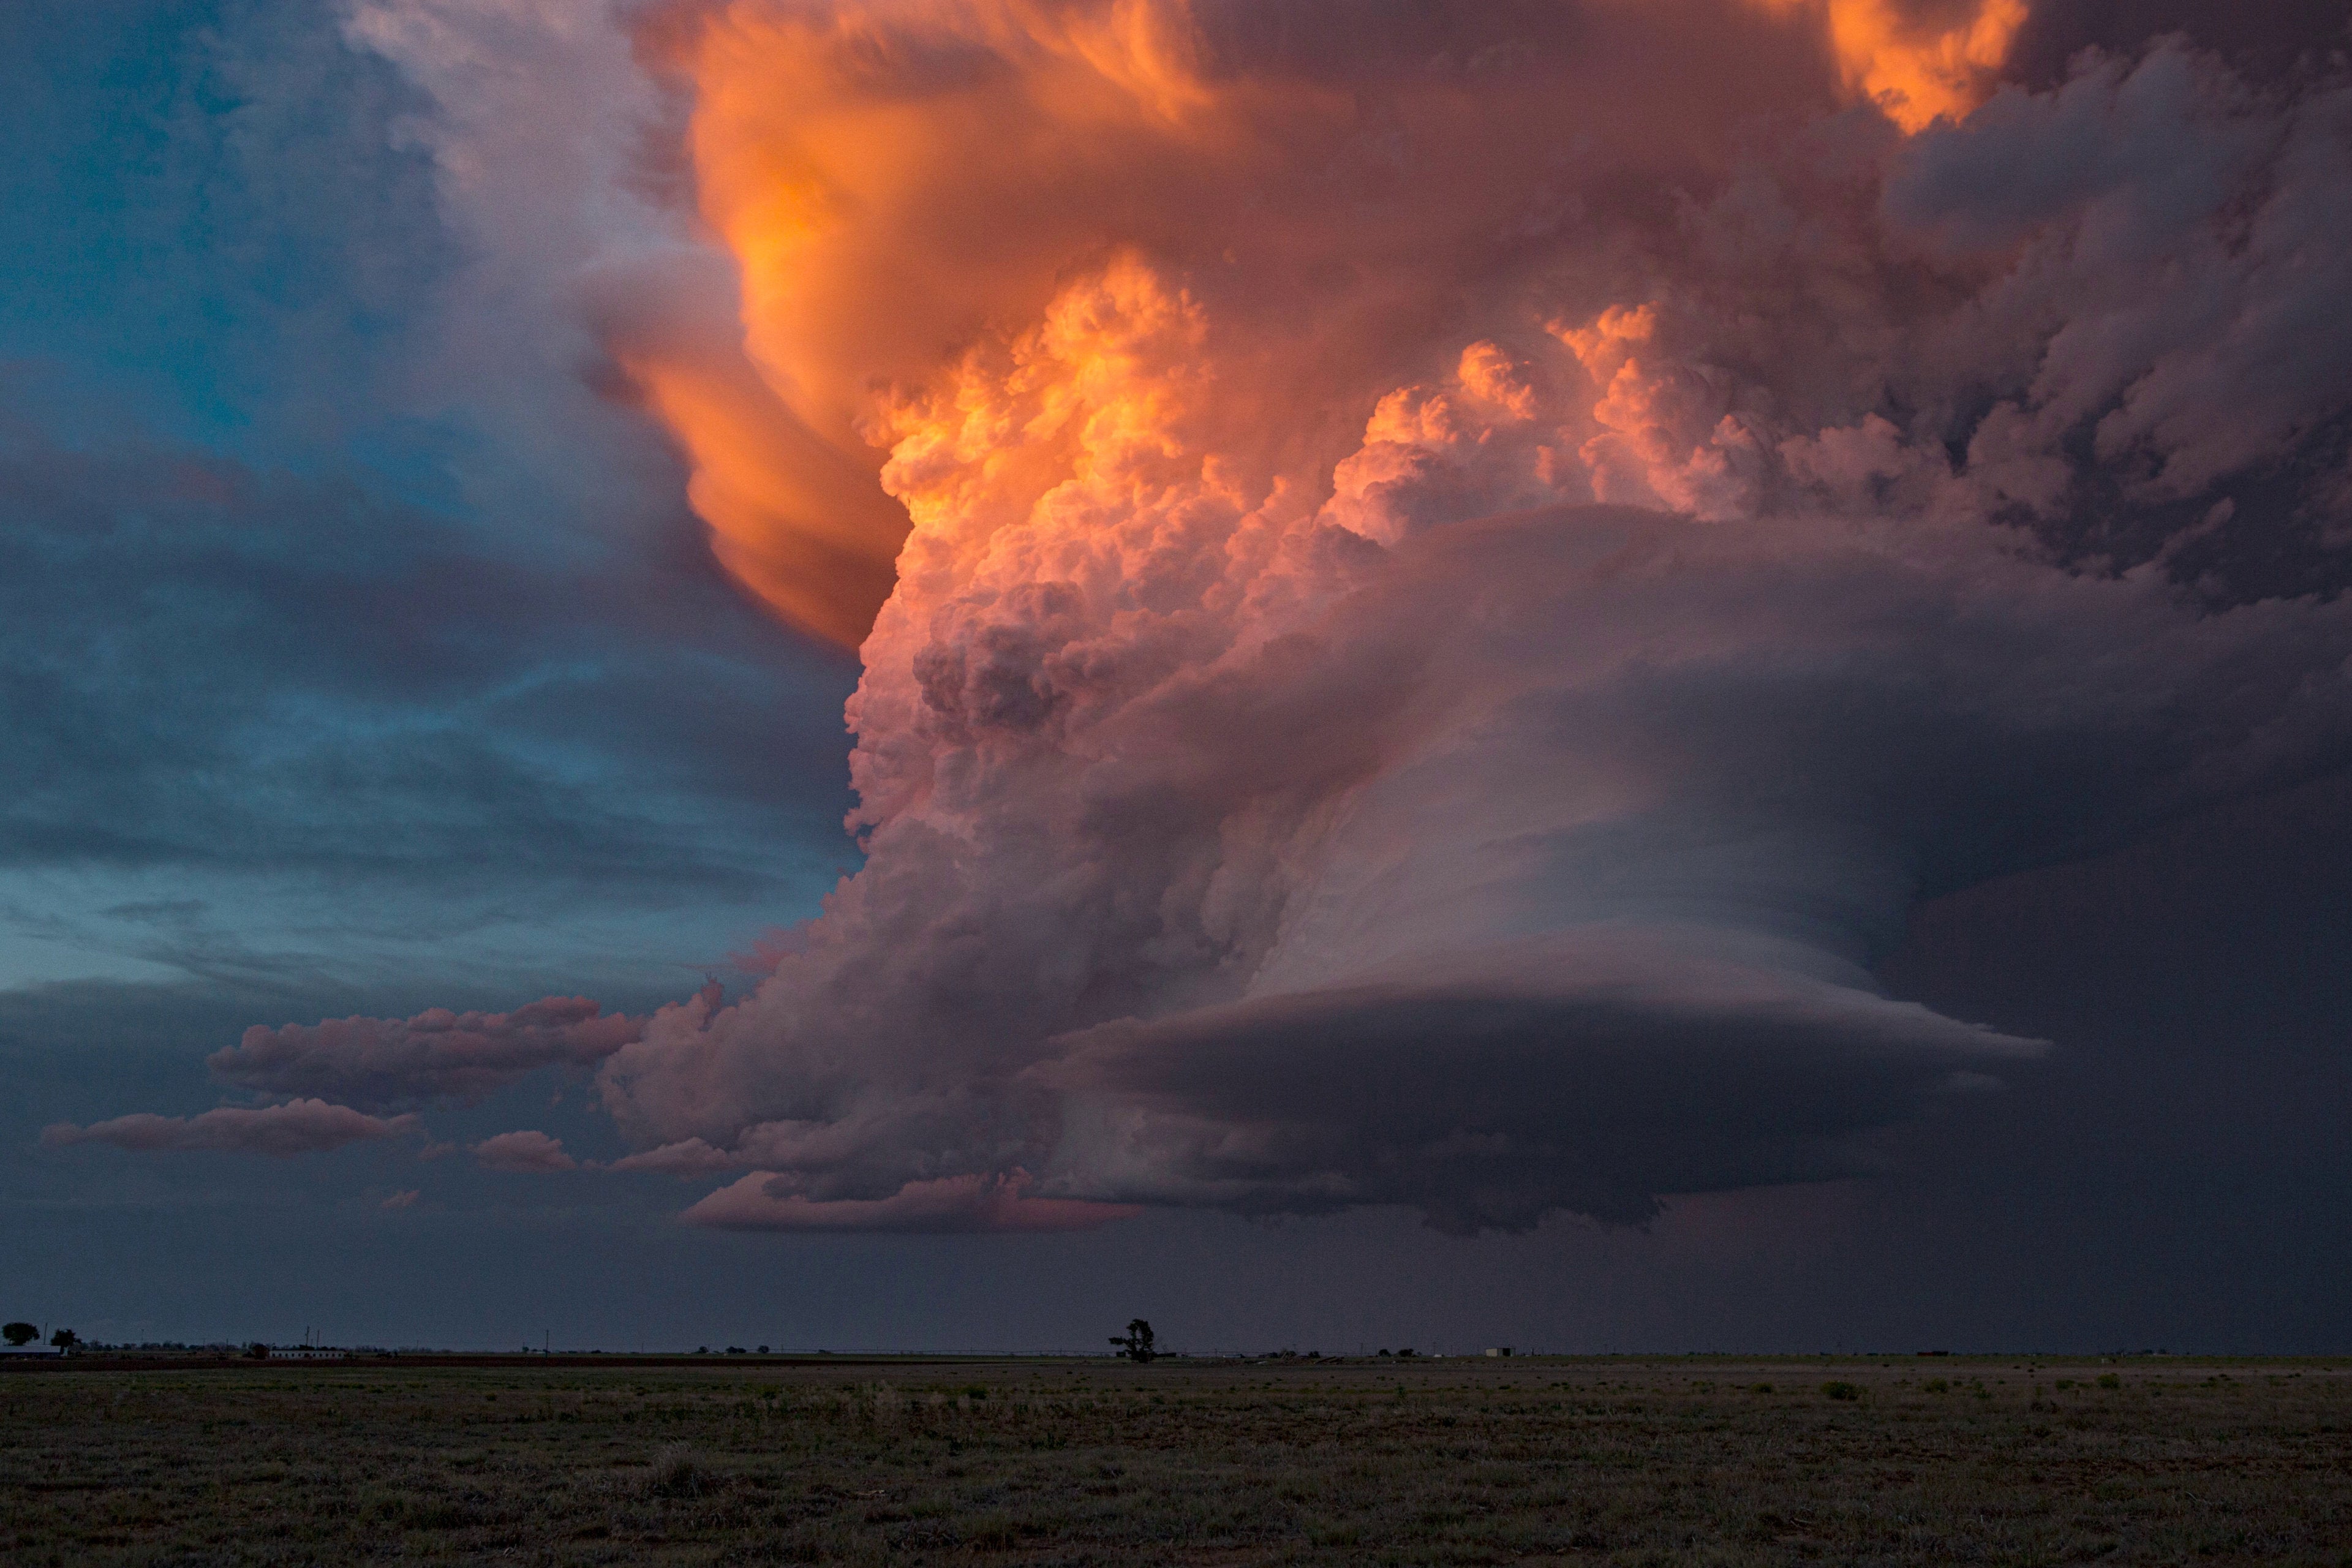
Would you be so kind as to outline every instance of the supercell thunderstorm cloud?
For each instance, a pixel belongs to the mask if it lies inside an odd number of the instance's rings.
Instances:
[[[1885,995],[1873,975],[1921,900],[2116,846],[2190,812],[2315,778],[2352,758],[2352,82],[2319,64],[2258,81],[2186,37],[2079,52],[2042,79],[2008,68],[2033,21],[2023,0],[736,0],[633,13],[629,68],[699,247],[662,251],[592,301],[612,376],[676,442],[719,562],[776,617],[857,653],[850,829],[865,856],[746,994],[706,991],[641,1019],[558,998],[514,1011],[256,1029],[215,1070],[351,1139],[553,1064],[587,1068],[638,1169],[700,1181],[690,1222],[746,1229],[1060,1230],[1166,1205],[1285,1215],[1396,1205],[1450,1232],[1524,1229],[1558,1212],[1639,1224],[1666,1197],[1870,1173],[1899,1158],[1892,1133],[2054,1049]],[[223,1147],[239,1130],[129,1118],[57,1138]],[[553,1140],[508,1133],[478,1152],[502,1169],[575,1170]],[[361,12],[384,36],[455,10],[382,5]]]

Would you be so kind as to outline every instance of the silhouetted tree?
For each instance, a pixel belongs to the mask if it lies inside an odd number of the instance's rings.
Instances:
[[[61,1350],[70,1349],[79,1343],[78,1337],[74,1331],[60,1328],[51,1335],[50,1343],[54,1348]]]
[[[1108,1342],[1118,1348],[1119,1355],[1139,1363],[1150,1362],[1158,1355],[1155,1346],[1153,1330],[1148,1321],[1139,1318],[1131,1321],[1124,1336],[1111,1336]]]
[[[4,1337],[10,1346],[21,1347],[38,1338],[38,1328],[30,1322],[13,1321],[0,1327],[0,1337]]]

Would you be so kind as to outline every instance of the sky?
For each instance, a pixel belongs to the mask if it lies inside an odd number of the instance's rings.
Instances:
[[[2343,1351],[2352,1344],[2352,31],[2340,5],[2031,0],[99,0],[0,19],[0,1310],[92,1338],[587,1348],[1091,1349],[1139,1314],[1180,1349]]]

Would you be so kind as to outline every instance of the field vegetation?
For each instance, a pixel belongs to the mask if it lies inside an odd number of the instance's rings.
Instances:
[[[1517,1360],[1496,1362],[1001,1362],[952,1364],[409,1367],[398,1363],[179,1370],[12,1370],[0,1380],[0,1561],[19,1564],[979,1563],[2352,1563],[2352,1368],[2332,1363],[1923,1360]]]

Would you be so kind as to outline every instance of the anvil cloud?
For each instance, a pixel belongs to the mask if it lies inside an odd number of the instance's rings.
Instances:
[[[739,331],[649,298],[608,310],[613,363],[681,446],[719,559],[784,619],[860,649],[851,826],[867,855],[749,995],[604,1020],[410,1024],[263,1032],[222,1062],[237,1082],[289,1094],[364,1081],[366,1105],[420,1104],[542,1061],[592,1061],[635,1168],[728,1175],[690,1220],[760,1228],[1064,1229],[1160,1204],[1276,1214],[1403,1204],[1446,1230],[1526,1227],[1559,1210],[1638,1222],[1665,1195],[1842,1175],[1882,1165],[1887,1131],[2053,1048],[1885,997],[1871,975],[1917,900],[2117,843],[2189,810],[2310,777],[2352,757],[2352,606],[2334,596],[2352,538],[2352,91],[2339,66],[2260,86],[2180,40],[2077,58],[2065,79],[2032,89],[2001,78],[2023,5],[1777,0],[1335,5],[1318,0],[738,0],[642,16],[638,56],[677,94],[696,214],[738,269]]]

